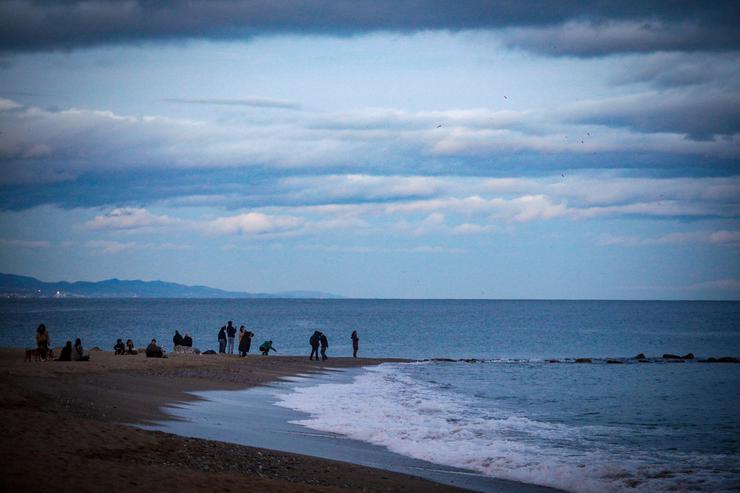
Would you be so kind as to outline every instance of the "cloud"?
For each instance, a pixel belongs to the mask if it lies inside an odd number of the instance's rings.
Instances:
[[[722,91],[708,90],[676,90],[644,93],[601,100],[577,103],[560,112],[564,120],[587,124],[596,124],[611,127],[625,127],[642,132],[668,132],[684,134],[694,139],[701,140],[711,139],[715,136],[734,136],[740,132],[740,92],[730,89]]]
[[[97,239],[83,242],[82,246],[87,249],[96,254],[115,254],[134,251],[151,251],[174,250],[184,250],[191,247],[186,244],[171,243],[167,242],[162,243],[148,242],[125,242],[110,240]],[[78,244],[75,242],[66,242],[61,246],[72,247]]]
[[[738,18],[738,5],[732,1],[700,2],[683,2],[679,5],[657,1],[625,2],[513,2],[426,0],[399,2],[388,0],[357,0],[349,3],[338,0],[284,0],[277,8],[273,2],[226,0],[216,2],[203,0],[177,0],[165,3],[132,0],[119,2],[75,1],[12,0],[0,4],[0,51],[21,51],[63,49],[103,44],[194,38],[225,39],[245,39],[256,35],[278,33],[346,35],[376,31],[398,31],[488,29],[516,26],[552,26],[562,24],[636,24],[626,32],[639,38],[639,43],[632,42],[621,29],[608,29],[609,41],[598,44],[599,53],[608,49],[624,51],[624,45],[632,49],[688,47],[711,48],[737,45],[738,40],[731,21]],[[530,49],[543,50],[542,36],[519,32],[516,42]],[[579,47],[576,41],[586,36],[582,34],[563,37],[569,47],[576,52],[592,53],[597,50]],[[680,40],[671,40],[670,36],[638,27],[646,22],[673,33]]]
[[[267,108],[282,109],[297,110],[301,109],[301,105],[295,102],[255,97],[247,97],[238,99],[190,98],[168,98],[164,100],[173,103],[203,105],[232,106],[243,106],[261,108]]]
[[[176,225],[181,223],[181,221],[164,215],[156,215],[143,208],[137,208],[125,207],[123,208],[116,208],[103,215],[98,215],[83,224],[84,228],[92,230],[133,230],[152,229],[156,228]]]
[[[618,85],[637,83],[647,83],[660,88],[669,88],[691,86],[704,84],[714,87],[719,87],[731,90],[740,83],[740,68],[737,52],[725,53],[671,53],[661,52],[628,58],[619,64],[620,68],[618,73],[612,77],[611,82]]]
[[[740,231],[733,231],[721,230],[712,232],[706,231],[682,232],[676,232],[658,236],[647,237],[614,235],[608,234],[597,237],[595,241],[597,245],[608,246],[612,246],[616,245],[625,246],[644,246],[667,245],[704,244],[709,244],[735,247],[740,246]]]
[[[16,248],[48,248],[52,245],[49,241],[41,240],[31,240],[9,239],[0,239],[0,246],[4,246]]]
[[[238,235],[247,235],[251,236],[271,234],[288,233],[297,231],[304,223],[297,217],[287,216],[271,215],[255,212],[249,212],[231,216],[217,218],[212,220],[203,222],[200,227],[209,234]]]
[[[619,53],[646,53],[660,51],[696,51],[729,50],[737,48],[740,39],[736,28],[730,24],[722,25],[716,22],[713,26],[688,20],[675,21],[651,20],[649,14],[645,18],[633,20],[623,20],[587,21],[575,20],[554,26],[513,28],[503,32],[502,39],[509,46],[554,56],[570,55],[582,57],[602,56]]]

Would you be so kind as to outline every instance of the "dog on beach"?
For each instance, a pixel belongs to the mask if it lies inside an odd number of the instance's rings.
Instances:
[[[30,362],[33,357],[33,361],[46,361],[53,358],[53,352],[51,349],[47,349],[46,354],[46,358],[43,358],[40,348],[33,348],[31,349],[26,349],[25,354],[24,362],[26,361]]]

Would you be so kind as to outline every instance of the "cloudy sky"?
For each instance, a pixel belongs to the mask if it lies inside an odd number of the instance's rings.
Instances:
[[[0,271],[48,280],[157,279],[246,291],[321,290],[354,297],[684,299],[740,299],[740,5],[736,2],[611,2],[369,1],[173,1],[166,9],[146,0],[100,1],[0,1]]]

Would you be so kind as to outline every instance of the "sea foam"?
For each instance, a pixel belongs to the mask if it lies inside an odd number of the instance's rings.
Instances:
[[[349,383],[328,383],[293,389],[290,393],[278,395],[277,405],[306,413],[308,417],[295,423],[317,430],[342,434],[351,438],[386,447],[393,452],[438,464],[469,469],[488,476],[559,488],[576,492],[669,491],[692,489],[718,491],[727,487],[710,474],[701,475],[701,457],[681,457],[676,452],[664,457],[646,454],[602,439],[620,432],[619,428],[604,426],[573,426],[530,419],[525,415],[503,411],[463,393],[448,390],[438,385],[413,378],[404,371],[404,365],[383,365],[369,369]]]

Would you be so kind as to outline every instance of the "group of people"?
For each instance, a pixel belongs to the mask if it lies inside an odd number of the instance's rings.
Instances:
[[[56,361],[89,361],[90,355],[85,353],[80,337],[76,338],[74,346],[71,341],[67,340]],[[49,333],[45,325],[41,323],[37,328],[35,337],[37,346],[36,350],[41,359],[46,360],[54,357],[51,348],[51,341]]]
[[[181,335],[177,329],[173,338],[173,343],[174,347],[178,346],[189,347],[193,347],[193,341],[191,337],[187,331],[186,331],[184,336]]]
[[[218,333],[217,339],[219,344],[219,353],[234,355],[235,344],[240,357],[245,357],[251,348],[251,344],[254,333],[246,329],[244,325],[241,325],[238,331],[238,342],[236,338],[237,330],[232,321],[228,321],[226,326],[221,327]],[[265,343],[259,347],[261,351]]]
[[[231,320],[218,331],[219,353],[233,355],[236,340],[237,330]],[[309,359],[318,361],[320,353],[322,361],[328,359],[326,352],[329,346],[327,335],[317,329],[309,339],[311,350]],[[59,356],[58,361],[88,361],[90,356],[84,352],[80,338],[77,338],[73,347],[71,341],[67,341]],[[45,360],[52,355],[50,348],[51,340],[47,329],[44,324],[40,324],[37,329],[36,334],[37,352]],[[245,357],[250,350],[252,339],[255,334],[247,329],[242,325],[238,330],[238,342],[236,346],[240,357]],[[124,344],[119,337],[113,347],[116,355],[134,355],[138,353],[131,338]],[[173,338],[174,346],[193,347],[193,340],[187,331],[183,337],[177,329]],[[145,351],[146,357],[165,357],[163,349],[157,343],[156,339],[152,339]],[[270,351],[278,352],[273,346],[272,340],[263,342],[259,347],[260,354],[267,356]],[[359,338],[356,331],[352,331],[351,338],[354,358],[356,358],[359,347]]]
[[[132,339],[128,339],[125,344],[121,341],[123,340],[119,338],[116,343],[113,347],[116,355],[135,355],[139,353],[135,348]]]

